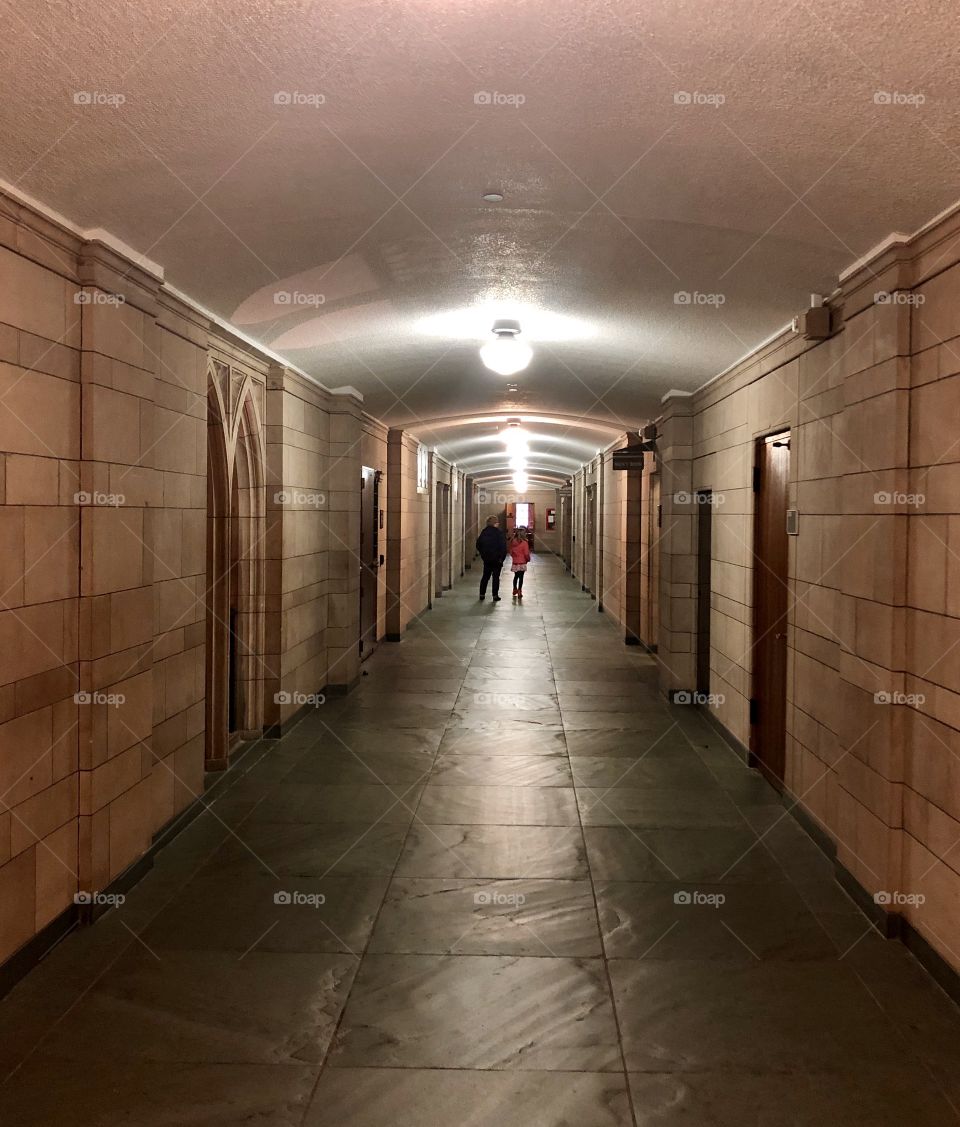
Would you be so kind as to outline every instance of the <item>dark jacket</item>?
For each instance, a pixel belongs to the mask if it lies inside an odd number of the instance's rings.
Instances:
[[[499,528],[494,526],[487,526],[481,532],[476,542],[476,549],[485,563],[502,563],[507,555],[507,545],[505,536]]]

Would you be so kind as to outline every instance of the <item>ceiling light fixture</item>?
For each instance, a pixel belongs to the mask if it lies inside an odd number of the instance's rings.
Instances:
[[[502,193],[495,191],[491,191],[484,193],[482,197],[484,201],[492,203],[501,202],[503,201],[504,197]]]
[[[499,375],[510,376],[526,368],[533,356],[533,352],[529,345],[520,342],[517,338],[521,331],[519,320],[499,319],[494,322],[492,330],[495,336],[495,340],[484,345],[480,350],[480,356],[485,366]]]
[[[516,492],[522,494],[526,492],[528,488],[528,475],[524,472],[518,472],[513,475],[513,484]]]

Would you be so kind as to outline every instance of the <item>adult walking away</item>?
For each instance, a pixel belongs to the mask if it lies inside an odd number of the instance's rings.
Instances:
[[[507,553],[506,539],[495,516],[490,516],[487,521],[476,542],[476,549],[483,562],[483,572],[480,584],[479,598],[482,602],[485,598],[488,583],[492,578],[492,601],[500,601],[499,590],[500,575]]]
[[[512,562],[511,569],[513,576],[513,597],[521,601],[523,597],[522,589],[525,573],[531,557],[529,544],[526,533],[526,529],[521,526],[516,528],[509,542],[508,547]]]

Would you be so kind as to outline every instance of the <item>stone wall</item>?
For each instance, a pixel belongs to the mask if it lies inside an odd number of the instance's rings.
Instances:
[[[697,489],[714,490],[710,666],[715,715],[737,741],[748,745],[752,666],[753,512],[752,471],[756,438],[791,428],[790,505],[799,511],[799,534],[790,538],[786,790],[836,846],[838,863],[882,907],[892,906],[947,962],[960,969],[954,937],[960,929],[960,756],[960,515],[960,438],[960,265],[956,249],[960,223],[954,215],[907,242],[894,244],[848,274],[830,300],[836,334],[820,344],[786,331],[694,395],[670,399],[660,421],[663,489],[660,653],[663,689],[694,687],[697,520],[688,496]]]
[[[160,832],[202,795],[208,769],[225,767],[240,741],[277,728],[297,713],[301,698],[355,680],[359,671],[359,472],[362,454],[386,467],[386,431],[364,416],[357,396],[335,394],[278,361],[164,286],[160,276],[101,242],[88,240],[4,195],[0,200],[0,694],[0,964],[36,939],[37,951],[75,921],[87,896],[135,874]],[[210,704],[227,711],[221,688],[208,693],[210,632],[229,636],[230,627],[214,604],[215,578],[207,558],[213,510],[235,514],[239,545],[232,621],[242,644],[237,662],[237,731],[211,756]],[[224,484],[207,476],[213,438],[217,455],[236,469],[232,495],[215,496]],[[412,578],[426,563],[426,554],[407,563]]]

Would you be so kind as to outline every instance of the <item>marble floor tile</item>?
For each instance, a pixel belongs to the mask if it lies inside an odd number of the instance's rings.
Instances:
[[[433,768],[430,779],[431,785],[487,785],[494,786],[573,787],[573,779],[569,762],[565,756],[514,754],[491,755],[450,753],[439,758]]]
[[[367,955],[357,976],[330,1057],[334,1067],[465,1068],[482,1069],[618,1071],[622,1066],[606,978],[601,960],[491,956]]]
[[[691,747],[678,728],[674,727],[664,732],[645,732],[637,730],[589,730],[565,731],[566,744],[571,757],[591,757],[604,756],[621,757],[628,756],[650,758],[675,757],[688,758],[691,753]]]
[[[423,750],[408,751],[401,747],[373,750],[324,745],[312,750],[295,764],[283,778],[284,784],[317,783],[342,784],[390,784],[397,791],[397,784],[412,784],[426,781],[434,761],[435,752]]]
[[[676,880],[714,882],[783,882],[785,878],[781,867],[762,842],[747,827],[722,827],[677,829],[616,826],[585,826],[584,833],[591,871],[595,880]]]
[[[310,823],[369,821],[382,821],[406,825],[412,819],[423,787],[423,783],[325,784],[285,782],[272,790],[251,814],[251,821]]]
[[[563,726],[568,731],[602,731],[606,730],[633,731],[647,733],[654,737],[666,735],[677,723],[672,718],[650,713],[646,708],[633,711],[585,711],[581,709],[562,708]]]
[[[578,827],[501,826],[429,826],[413,823],[397,868],[397,876],[510,878],[527,877],[582,879],[588,876],[582,833]]]
[[[686,788],[708,787],[715,788],[717,784],[710,772],[692,752],[668,756],[647,755],[642,752],[633,756],[570,756],[570,764],[575,782],[580,787],[601,792],[611,787],[670,786]]]
[[[838,961],[797,962],[781,961],[722,962],[652,959],[612,960],[609,965],[628,1069],[632,1071],[826,1072],[848,1077],[851,1061],[868,1062],[875,1067],[898,1069],[907,1055],[893,1028],[851,970]]]
[[[237,837],[230,835],[209,861],[209,868],[224,875],[224,881],[243,879],[243,871],[251,869],[281,877],[318,877],[354,874],[389,875],[396,864],[407,830],[406,826],[388,822],[274,823],[263,821],[246,823]]]
[[[849,1065],[843,1078],[831,1073],[793,1071],[759,1075],[752,1072],[660,1073],[633,1073],[629,1079],[638,1127],[692,1127],[704,1123],[716,1127],[742,1127],[747,1123],[773,1127],[796,1127],[809,1124],[834,1124],[840,1127],[898,1127],[907,1122],[923,1127],[939,1127],[957,1120],[954,1110],[918,1067],[905,1066],[892,1073],[871,1068],[870,1062]]]
[[[317,1065],[296,1063],[181,1063],[174,1061],[124,1061],[122,1067],[112,1060],[56,1061],[34,1057],[16,1075],[15,1081],[0,1086],[0,1122],[21,1127],[199,1127],[234,1127],[244,1122],[264,1127],[300,1127],[316,1080]]]
[[[521,750],[524,755],[566,755],[566,745],[563,731],[535,729],[504,734],[501,730],[494,731],[452,727],[445,731],[439,746],[439,757],[451,753],[499,755],[515,755]]]
[[[615,1073],[482,1071],[458,1069],[419,1069],[331,1068],[323,1072],[303,1127],[464,1127],[563,1127],[568,1124],[595,1127],[629,1127],[631,1120],[625,1078]]]
[[[657,827],[701,828],[705,826],[720,826],[737,827],[743,823],[736,809],[717,787],[714,792],[704,789],[686,791],[682,788],[656,787],[652,786],[641,788],[619,787],[604,790],[577,786],[577,793],[583,825],[627,825]]]
[[[432,783],[425,788],[417,814],[417,821],[432,825],[510,825],[579,826],[577,803],[573,788],[521,786],[475,786],[437,785]]]
[[[163,950],[158,956],[138,943],[92,986],[80,1003],[57,1024],[38,1046],[37,1055],[49,1060],[96,1061],[104,1058],[117,1062],[165,1061],[187,1063],[320,1063],[334,1031],[357,968],[357,960],[350,955],[250,953],[241,958],[223,953]]]
[[[242,879],[231,879],[209,864],[155,917],[142,933],[143,942],[153,951],[174,950],[220,951],[240,953],[253,949],[263,952],[360,952],[368,937],[387,886],[387,876],[329,875],[322,878],[287,877],[245,872]]]
[[[836,959],[839,952],[794,888],[783,884],[715,884],[673,881],[660,883],[598,882],[596,895],[607,958],[639,958],[743,961],[777,959],[795,960]]]
[[[393,880],[370,942],[369,950],[380,953],[483,954],[596,957],[602,954],[591,885],[589,881],[516,879],[502,881],[407,878]]]

